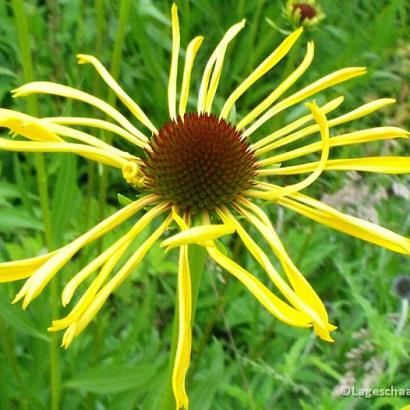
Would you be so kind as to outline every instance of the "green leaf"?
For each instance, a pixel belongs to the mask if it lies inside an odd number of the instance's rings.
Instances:
[[[26,312],[22,310],[20,306],[15,305],[11,305],[9,301],[7,303],[5,294],[2,292],[0,295],[0,317],[1,319],[19,332],[29,335],[48,342],[50,341],[49,337],[45,333],[38,329],[34,323],[30,319]]]
[[[79,390],[85,392],[92,392],[100,394],[111,394],[133,389],[143,389],[150,384],[157,374],[158,365],[145,363],[133,366],[125,366],[115,365],[90,369],[75,377],[65,383],[65,388]]]

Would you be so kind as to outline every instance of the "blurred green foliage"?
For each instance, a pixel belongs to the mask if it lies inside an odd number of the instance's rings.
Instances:
[[[194,328],[194,345],[188,385],[193,410],[252,409],[398,409],[410,401],[402,397],[340,397],[336,387],[352,376],[356,386],[409,388],[409,325],[401,335],[394,334],[400,302],[390,289],[397,274],[409,274],[407,258],[348,237],[270,205],[269,212],[293,258],[328,305],[333,323],[338,324],[334,344],[323,343],[306,330],[292,329],[271,318],[236,281],[210,263],[203,276]],[[129,281],[112,296],[96,320],[67,351],[60,351],[61,409],[155,409],[165,380],[174,309],[177,252],[166,254],[156,245]],[[332,71],[345,66],[368,65],[369,74],[329,90],[316,98],[321,101],[345,94],[345,101],[338,112],[344,112],[375,97],[396,97],[399,103],[336,132],[386,124],[409,127],[410,80],[410,13],[408,0],[361,0],[345,1],[321,0],[326,19],[314,30],[306,32],[294,51],[246,95],[235,108],[239,117],[276,86],[302,57],[307,39],[316,41],[315,63],[295,87],[300,87]],[[110,98],[109,92],[90,67],[76,65],[76,53],[94,54],[108,66],[116,63],[113,47],[118,30],[118,16],[125,1],[25,1],[36,80],[53,80]],[[179,0],[183,48],[194,35],[203,34],[207,38],[196,62],[192,90],[197,90],[206,58],[229,26],[245,16],[248,25],[229,49],[215,105],[219,109],[231,91],[284,37],[273,25],[287,29],[280,1],[254,0]],[[25,312],[10,303],[20,284],[8,284],[0,286],[0,409],[45,409],[49,407],[49,348],[50,298],[46,291]],[[118,71],[119,81],[158,126],[167,120],[166,88],[170,57],[170,1],[138,0],[130,2],[124,28],[125,41]],[[120,206],[117,193],[130,197],[135,195],[116,172],[108,172],[108,195],[99,195],[101,169],[71,155],[46,155],[54,235],[58,244],[66,243]],[[11,260],[38,254],[44,247],[42,218],[31,156],[0,152],[0,259]],[[408,236],[410,229],[409,199],[399,194],[395,184],[409,185],[408,177],[334,173],[326,173],[309,192],[317,198],[347,189],[360,192],[354,203],[340,203],[339,207],[354,214],[376,215],[382,225]],[[22,83],[22,70],[16,27],[10,3],[0,0],[0,107],[25,110],[25,99],[12,100],[9,91]],[[46,96],[39,98],[41,115],[100,115],[83,104]],[[385,142],[341,148],[335,155],[410,154],[407,143]],[[60,286],[98,252],[98,245],[76,256],[59,277]],[[224,244],[233,250],[238,261],[258,276],[263,274],[234,238]],[[302,105],[261,128],[260,137],[268,130],[281,126],[304,110]],[[126,231],[127,223],[104,241],[112,241]],[[193,91],[190,108],[196,107]]]

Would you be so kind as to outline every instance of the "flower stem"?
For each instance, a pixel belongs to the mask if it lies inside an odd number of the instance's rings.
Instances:
[[[33,69],[33,64],[30,43],[30,39],[24,5],[22,0],[13,0],[11,2],[17,30],[24,81],[29,82],[34,80]],[[46,247],[50,250],[54,249],[54,237],[51,222],[48,190],[47,189],[47,175],[44,158],[43,154],[34,154],[34,164],[36,171],[36,176],[44,227]],[[59,351],[57,335],[52,333],[50,347],[50,374],[51,396],[51,410],[59,410],[60,394]],[[50,285],[50,305],[52,317],[55,318],[58,316],[58,282],[52,281]],[[27,98],[28,110],[30,115],[38,116],[39,112],[37,99],[33,96]]]
[[[178,292],[176,289],[175,310],[173,322],[169,364],[168,367],[164,387],[164,392],[159,408],[163,410],[175,410],[176,405],[172,387],[172,376],[178,342],[178,331],[179,323],[178,316]],[[198,298],[200,284],[205,264],[207,254],[205,249],[197,245],[191,245],[189,248],[189,263],[191,275],[192,289],[192,311],[191,326],[194,321]]]

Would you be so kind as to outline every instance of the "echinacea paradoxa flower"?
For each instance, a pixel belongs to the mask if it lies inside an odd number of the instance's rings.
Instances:
[[[324,14],[320,5],[316,0],[307,0],[303,1],[293,0],[288,0],[286,6],[285,10],[285,14],[293,25],[297,26],[313,26],[317,24],[325,18],[325,14]]]
[[[292,261],[261,204],[275,204],[295,211],[322,224],[402,254],[410,254],[410,240],[375,224],[345,214],[300,192],[313,183],[323,172],[351,170],[397,174],[410,173],[410,158],[395,156],[330,159],[330,151],[336,147],[409,136],[405,130],[391,126],[371,128],[330,137],[330,129],[365,116],[395,101],[387,98],[372,101],[340,116],[328,118],[343,101],[341,96],[320,106],[313,101],[305,103],[310,112],[287,125],[251,142],[256,131],[274,116],[328,88],[364,74],[364,67],[344,68],[323,77],[288,96],[282,97],[310,66],[314,52],[313,43],[309,42],[302,62],[267,96],[235,124],[229,123],[230,113],[236,104],[240,107],[240,98],[263,76],[286,56],[302,33],[302,27],[293,32],[233,90],[218,114],[212,110],[228,46],[245,25],[244,20],[232,26],[213,51],[205,67],[200,85],[196,110],[187,111],[191,75],[196,55],[204,38],[195,37],[187,46],[181,83],[178,87],[180,40],[177,6],[172,5],[172,50],[168,89],[169,121],[159,128],[125,92],[96,58],[88,55],[78,55],[79,64],[91,64],[144,130],[140,130],[121,113],[106,102],[83,91],[51,82],[31,82],[13,91],[14,97],[43,93],[70,98],[87,103],[102,111],[111,121],[92,118],[64,117],[36,118],[13,110],[0,109],[0,126],[25,139],[0,138],[0,148],[7,151],[30,152],[70,152],[121,170],[125,180],[139,192],[139,197],[67,245],[40,256],[0,264],[0,282],[26,280],[13,302],[22,301],[23,308],[27,307],[78,251],[126,221],[136,219],[131,229],[69,280],[62,293],[62,305],[67,306],[87,278],[94,278],[65,318],[53,321],[50,332],[65,329],[63,344],[66,348],[90,323],[115,289],[123,283],[153,245],[171,225],[176,225],[180,232],[163,240],[161,247],[179,249],[178,290],[179,333],[173,376],[173,387],[177,408],[188,408],[185,378],[189,365],[191,348],[191,278],[188,249],[192,243],[204,247],[215,262],[239,280],[270,313],[286,324],[304,328],[312,327],[321,340],[332,341],[330,334],[335,328],[329,321],[324,304]],[[258,279],[220,249],[217,238],[234,234],[238,236],[277,289],[280,298]],[[71,126],[81,126],[106,130],[129,142],[130,152],[126,152]],[[283,267],[284,275],[277,272],[271,259],[248,232],[245,223],[255,228]],[[160,224],[140,246],[134,246],[136,236],[154,220],[161,220]],[[277,153],[277,149],[316,134],[319,138],[298,148]],[[286,166],[288,161],[318,152],[318,161]],[[280,182],[281,175],[302,175],[299,182],[284,186]],[[121,265],[122,256],[129,249],[133,249],[131,256]],[[144,150],[140,158],[134,154],[133,145]],[[146,213],[138,219],[134,216],[142,209]]]

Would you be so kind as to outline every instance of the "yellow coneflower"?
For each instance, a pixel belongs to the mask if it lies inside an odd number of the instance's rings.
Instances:
[[[113,291],[123,283],[153,245],[173,223],[181,230],[161,243],[166,249],[179,248],[178,291],[179,333],[173,376],[173,387],[177,408],[189,408],[184,380],[189,366],[191,346],[191,277],[189,265],[189,244],[197,244],[205,248],[212,259],[240,281],[272,315],[291,326],[312,328],[322,340],[333,341],[329,333],[336,328],[330,323],[323,303],[290,258],[267,215],[257,203],[263,200],[291,209],[320,223],[402,254],[410,254],[410,240],[379,226],[345,214],[300,192],[327,170],[355,170],[396,174],[410,172],[409,158],[394,156],[338,159],[329,159],[330,149],[334,147],[395,138],[407,138],[408,132],[396,127],[377,127],[330,137],[330,128],[358,119],[395,101],[391,99],[378,99],[337,117],[326,117],[344,101],[342,96],[320,106],[313,101],[306,104],[310,113],[252,143],[250,139],[260,127],[277,114],[329,87],[364,74],[365,67],[349,67],[329,74],[285,98],[280,98],[301,76],[313,61],[314,43],[308,43],[305,57],[298,67],[265,98],[235,124],[231,124],[228,119],[233,107],[251,86],[285,57],[302,33],[301,28],[289,35],[228,97],[219,114],[212,113],[213,101],[218,88],[227,47],[244,26],[243,20],[228,30],[209,58],[203,73],[195,112],[186,112],[194,60],[204,38],[196,37],[187,46],[181,84],[178,89],[178,62],[180,51],[180,38],[177,8],[172,5],[172,51],[168,90],[169,121],[159,129],[110,75],[96,58],[86,55],[78,55],[80,64],[91,64],[110,88],[135,117],[144,132],[137,128],[119,111],[99,98],[73,88],[49,82],[31,82],[13,91],[14,97],[43,93],[70,98],[90,104],[105,113],[113,122],[90,118],[64,117],[36,118],[12,110],[0,109],[0,124],[27,140],[0,138],[0,149],[11,151],[36,152],[71,152],[121,170],[125,180],[142,193],[142,197],[121,209],[67,245],[41,256],[0,264],[0,282],[27,279],[13,301],[22,301],[24,309],[36,298],[59,271],[82,248],[111,231],[144,208],[145,212],[126,234],[106,249],[66,283],[62,295],[62,305],[68,305],[84,280],[94,275],[94,279],[65,318],[53,321],[50,331],[64,330],[63,345],[68,347],[93,319]],[[217,238],[236,233],[281,294],[277,297],[262,282],[219,249]],[[109,131],[144,150],[144,156],[138,156],[121,150],[71,126],[85,126]],[[282,265],[285,275],[279,274],[268,256],[247,231],[244,223],[254,226]],[[122,256],[132,246],[137,235],[153,221],[159,219],[163,222],[119,267]],[[280,154],[275,153],[275,149],[314,134],[320,136],[319,140]],[[283,167],[286,162],[317,152],[318,161]],[[309,174],[296,183],[286,186],[280,185],[280,175]]]
[[[298,27],[303,26],[307,27],[316,25],[325,18],[325,14],[324,14],[320,5],[316,0],[306,0],[302,1],[294,0],[288,0],[286,4],[285,11],[286,16],[293,25]]]

